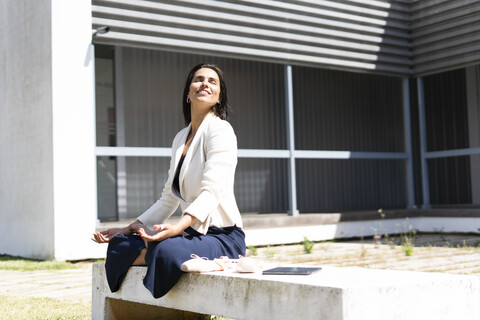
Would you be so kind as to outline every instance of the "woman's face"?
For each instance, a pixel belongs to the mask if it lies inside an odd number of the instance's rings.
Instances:
[[[216,72],[209,68],[200,68],[194,75],[189,89],[188,98],[192,101],[192,105],[196,105],[201,104],[206,106],[211,107],[220,102],[220,81],[218,76]]]

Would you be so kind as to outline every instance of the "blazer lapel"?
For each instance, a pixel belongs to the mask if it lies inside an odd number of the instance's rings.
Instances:
[[[183,196],[184,192],[182,186],[185,175],[191,162],[192,156],[194,155],[200,144],[203,133],[208,126],[208,122],[214,117],[213,113],[209,113],[204,119],[200,125],[188,150],[186,155],[180,172],[179,181],[180,190]],[[187,137],[191,127],[191,123],[187,132]],[[185,144],[185,139],[184,142]]]
[[[175,171],[177,167],[183,152],[186,141],[186,140],[191,129],[191,122],[186,128],[184,131],[183,135],[179,141],[180,143],[175,152]]]

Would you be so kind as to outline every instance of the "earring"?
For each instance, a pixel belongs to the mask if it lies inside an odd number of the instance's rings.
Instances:
[[[186,103],[190,103],[191,101],[187,95]]]

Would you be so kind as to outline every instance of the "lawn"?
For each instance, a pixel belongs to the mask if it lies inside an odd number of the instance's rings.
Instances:
[[[26,271],[45,270],[53,270],[70,269],[78,267],[74,264],[66,261],[46,260],[48,261],[40,260],[29,259],[7,255],[0,255],[0,270]]]
[[[65,319],[90,319],[91,311],[91,302],[61,300],[42,297],[30,297],[8,296],[0,295],[0,307],[1,313],[0,318],[9,320],[52,319],[60,320]],[[52,260],[46,261],[29,259],[5,255],[0,255],[0,270],[10,270],[23,272],[41,270],[58,270],[78,268],[77,265],[69,262]]]
[[[46,298],[21,297],[13,296],[0,296],[0,310],[2,310],[1,318],[8,320],[46,320],[55,319],[57,320],[70,319],[74,320],[79,319],[90,319],[91,315],[90,310],[92,305],[88,302],[74,302],[70,301]]]

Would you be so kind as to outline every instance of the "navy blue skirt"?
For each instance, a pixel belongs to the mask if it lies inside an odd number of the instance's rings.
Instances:
[[[190,227],[185,230],[187,236],[182,235],[166,239],[160,242],[149,242],[145,258],[147,265],[147,272],[143,281],[145,286],[152,294],[156,298],[162,297],[176,284],[183,273],[180,265],[187,260],[191,259],[191,254],[195,254],[201,257],[206,257],[211,260],[222,256],[226,256],[232,259],[238,259],[239,255],[245,255],[246,248],[245,243],[245,233],[239,228],[234,226],[222,228],[210,227],[206,235],[201,234]],[[138,235],[122,235],[114,236],[110,241],[107,250],[107,257],[105,265],[107,281],[112,292],[118,291],[129,268],[145,247],[143,239]]]

